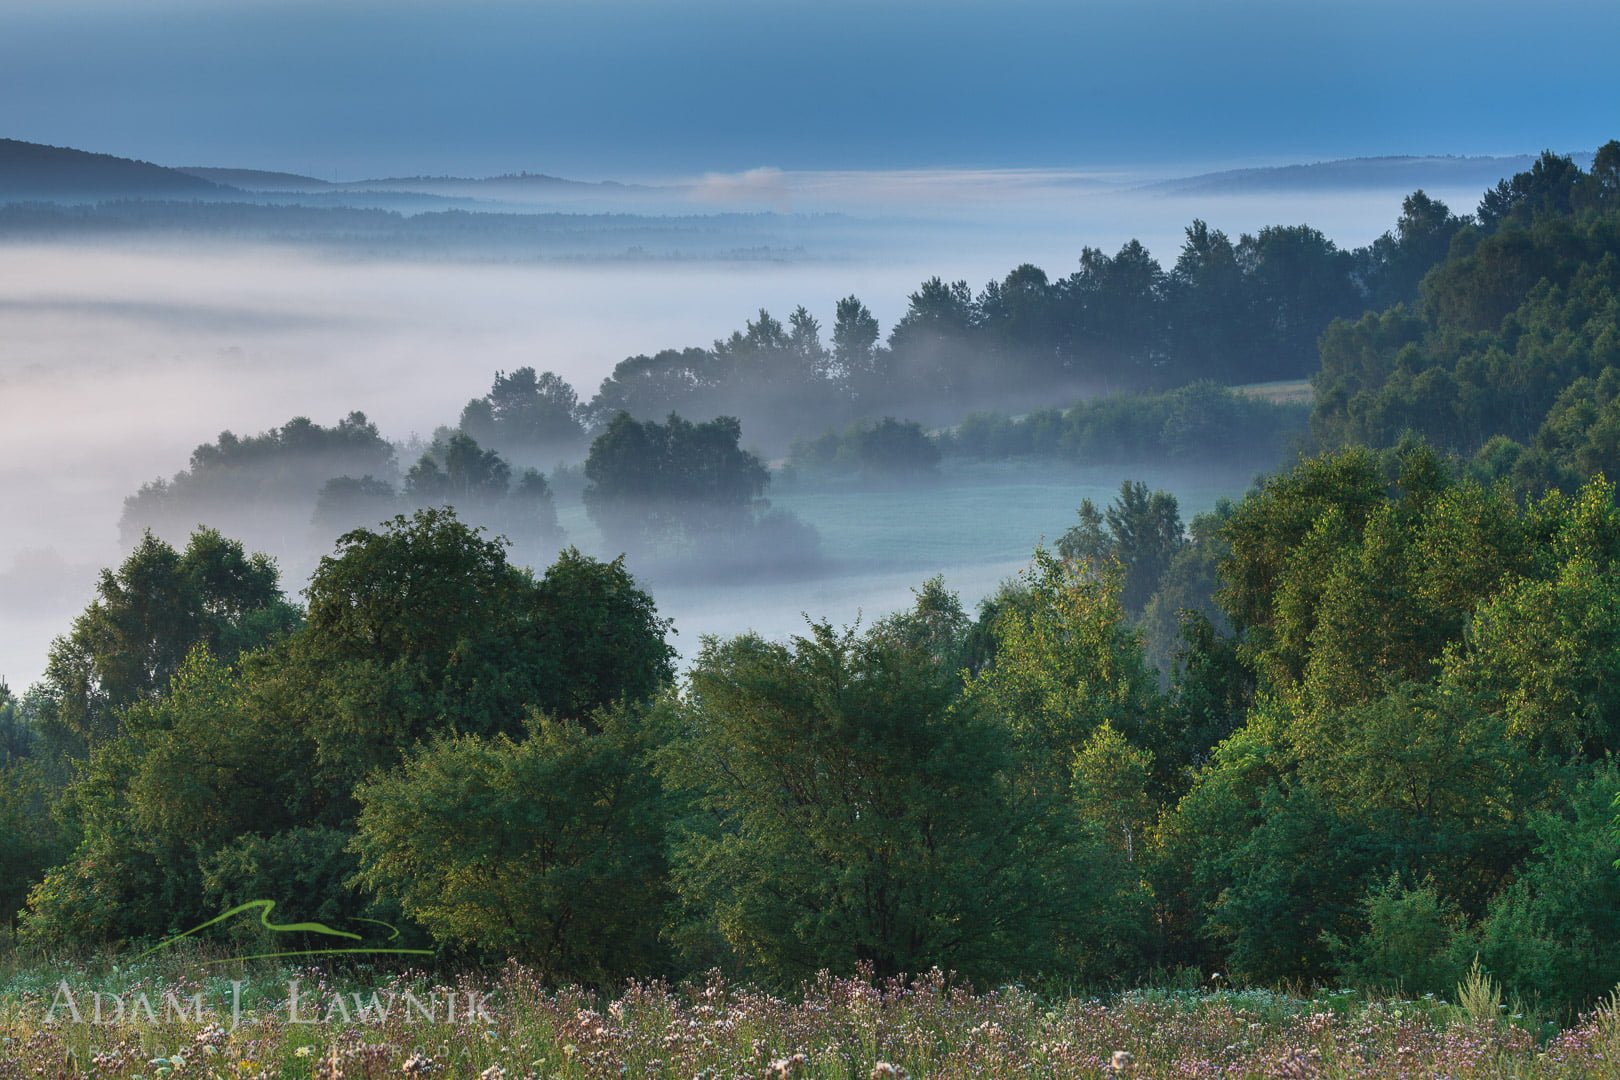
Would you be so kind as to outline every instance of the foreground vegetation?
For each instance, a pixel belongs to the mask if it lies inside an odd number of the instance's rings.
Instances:
[[[818,975],[787,996],[768,994],[712,976],[676,987],[654,982],[629,983],[615,996],[546,987],[532,970],[514,964],[459,978],[350,969],[339,975],[312,969],[226,971],[201,978],[178,963],[138,965],[120,975],[76,965],[13,973],[0,994],[0,1077],[91,1076],[104,1080],[168,1077],[359,1078],[431,1075],[458,1077],[798,1077],[853,1078],[1031,1076],[1056,1077],[1456,1077],[1578,1078],[1612,1076],[1620,1045],[1620,1013],[1611,1002],[1562,1031],[1508,1012],[1485,979],[1462,985],[1457,1000],[1370,998],[1348,990],[1296,997],[1262,990],[1136,990],[1102,998],[1039,995],[1015,988],[980,993],[935,971],[910,979]],[[130,1000],[204,997],[202,1010],[161,1012],[156,1022],[88,1023],[92,988]],[[471,1019],[408,1010],[405,1001],[445,1001],[452,995],[481,1004]],[[63,980],[77,987],[87,1023],[72,1023],[61,1001]],[[240,1015],[231,1010],[232,978],[246,983]],[[290,1008],[287,992],[295,980],[301,1004]]]
[[[1369,989],[1447,993],[1477,957],[1512,990],[1566,1018],[1591,1007],[1620,981],[1620,843],[1613,826],[1620,724],[1607,674],[1620,666],[1620,508],[1602,480],[1523,504],[1417,448],[1394,455],[1357,449],[1306,461],[1183,532],[1172,498],[1129,483],[1106,511],[1085,503],[1075,528],[973,617],[937,579],[920,587],[913,606],[858,629],[815,623],[789,642],[708,639],[678,684],[655,604],[623,568],[567,552],[540,577],[507,562],[504,548],[439,510],[348,534],[312,577],[302,610],[281,599],[271,566],[214,533],[199,532],[183,553],[152,539],[102,582],[97,600],[55,646],[46,682],[0,710],[15,759],[1,771],[3,900],[25,941],[46,949],[153,942],[248,901],[277,900],[293,921],[396,923],[407,945],[496,961],[516,955],[555,985],[722,972],[780,990],[868,962],[881,977],[940,966],[987,985],[1047,978],[1091,985],[1130,983],[1155,966],[1187,965],[1258,983],[1345,981]],[[1167,679],[1154,674],[1137,620],[1185,611]]]

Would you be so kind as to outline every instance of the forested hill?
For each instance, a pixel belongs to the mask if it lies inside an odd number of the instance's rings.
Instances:
[[[0,199],[41,199],[92,198],[109,196],[170,198],[218,195],[232,190],[212,181],[148,162],[10,139],[0,139]]]
[[[330,181],[298,174],[254,169],[207,167],[180,167],[175,171],[216,184],[257,192],[311,192],[328,190],[337,186]]]
[[[1280,192],[1371,190],[1490,186],[1503,177],[1531,167],[1536,159],[1530,155],[1499,156],[1397,156],[1365,157],[1279,166],[1233,169],[1160,181],[1147,186],[1147,190],[1165,194],[1210,194],[1227,195]],[[1589,155],[1576,155],[1577,160],[1591,161]]]
[[[1419,301],[1333,324],[1323,336],[1312,432],[1324,447],[1362,444],[1387,448],[1412,435],[1467,458],[1485,479],[1507,478],[1520,492],[1535,493],[1554,486],[1571,489],[1594,472],[1620,477],[1620,142],[1611,141],[1597,152],[1590,172],[1552,153],[1485,194],[1475,217],[1454,236],[1447,257],[1422,278]]]
[[[188,175],[255,193],[408,193],[431,196],[523,200],[524,196],[551,195],[568,192],[625,192],[653,190],[612,181],[592,183],[537,173],[525,173],[476,178],[445,176],[383,177],[348,181],[332,181],[298,174],[254,169],[187,166],[176,170]]]

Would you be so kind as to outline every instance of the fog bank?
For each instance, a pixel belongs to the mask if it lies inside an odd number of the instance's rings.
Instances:
[[[707,343],[738,328],[762,306],[781,317],[801,302],[827,326],[836,300],[853,293],[869,304],[886,334],[923,278],[965,279],[975,288],[1025,261],[1055,276],[1071,273],[1083,245],[1112,249],[1139,236],[1166,267],[1175,261],[1183,227],[1196,215],[1234,235],[1266,224],[1311,222],[1345,247],[1365,243],[1391,225],[1399,210],[1399,193],[1178,197],[1092,192],[1066,178],[1032,176],[998,187],[993,176],[840,175],[836,180],[753,177],[794,210],[838,205],[879,216],[908,204],[911,226],[871,232],[883,243],[849,244],[847,226],[823,249],[779,260],[525,262],[388,258],[291,246],[200,243],[160,237],[114,243],[0,244],[0,494],[0,672],[18,691],[38,676],[48,644],[90,596],[96,570],[121,558],[117,526],[123,499],[146,482],[183,468],[192,449],[226,430],[254,434],[302,414],[327,425],[358,408],[400,442],[455,420],[462,404],[487,390],[493,372],[527,365],[558,372],[588,398],[615,363],[632,354]],[[914,567],[885,567],[885,584],[864,601],[832,584],[771,596],[775,608],[811,607],[824,594],[832,615],[873,614],[942,565],[919,560]],[[740,628],[721,614],[740,606],[707,595],[690,608],[698,625],[682,622],[683,649],[705,630]],[[1008,557],[986,553],[951,565],[976,566],[969,594],[1007,569]],[[722,194],[732,205],[755,197],[745,185]],[[1470,210],[1476,193],[1451,194],[1455,209]],[[827,555],[835,561],[850,555],[831,543]]]

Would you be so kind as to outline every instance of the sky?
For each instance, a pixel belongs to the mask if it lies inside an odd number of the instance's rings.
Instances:
[[[384,175],[496,174],[524,170],[590,178],[653,179],[758,168],[832,169],[945,167],[1224,166],[1387,154],[1485,154],[1589,150],[1616,133],[1612,44],[1620,38],[1620,5],[1608,0],[1389,2],[1385,0],[1003,0],[994,4],[939,0],[387,0],[56,0],[0,3],[0,135],[183,165],[227,165],[291,170],[339,180]]]

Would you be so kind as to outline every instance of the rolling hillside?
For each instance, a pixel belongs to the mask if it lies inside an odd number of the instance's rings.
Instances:
[[[11,201],[35,199],[72,200],[117,197],[160,198],[203,197],[229,193],[233,189],[181,171],[145,162],[103,154],[0,138],[0,199]]]

